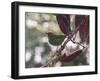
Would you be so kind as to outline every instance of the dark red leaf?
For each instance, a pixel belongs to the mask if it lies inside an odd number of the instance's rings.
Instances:
[[[84,17],[83,15],[76,15],[75,18],[75,24],[76,28],[80,26]]]
[[[89,44],[89,35],[86,40],[87,44]]]
[[[68,62],[72,61],[78,56],[82,53],[82,50],[78,50],[70,54],[69,55],[68,57],[66,53],[62,55],[59,59],[61,62]]]
[[[70,27],[70,15],[56,15],[57,20],[60,28],[63,33],[67,35],[69,34],[71,30]]]
[[[76,15],[75,22],[76,27],[79,27],[79,32],[81,40],[81,42],[87,42],[88,45],[89,41],[89,16],[83,15]]]

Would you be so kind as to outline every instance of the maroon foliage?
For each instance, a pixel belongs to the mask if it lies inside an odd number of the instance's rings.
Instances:
[[[67,54],[66,53],[62,55],[59,59],[61,62],[68,62],[72,61],[78,56],[82,53],[82,50],[78,50],[72,53],[67,56]]]
[[[89,35],[86,40],[86,43],[89,44]]]
[[[70,16],[68,15],[56,15],[57,20],[60,28],[63,33],[67,35],[69,34],[71,30],[70,27]]]
[[[75,18],[75,23],[76,27],[79,27],[81,24],[84,17],[84,15],[76,15]]]
[[[89,41],[89,16],[81,15],[76,15],[75,22],[76,27],[79,27],[79,32],[81,40],[81,42],[87,42],[88,45]]]

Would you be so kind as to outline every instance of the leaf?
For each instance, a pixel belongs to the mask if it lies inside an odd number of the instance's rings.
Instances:
[[[65,37],[65,35],[55,35],[51,33],[48,33],[49,43],[56,46],[60,45],[63,41]]]
[[[86,40],[86,42],[88,45],[90,40],[89,39],[89,35]]]
[[[75,21],[76,29],[78,26],[79,28],[81,24],[84,17],[84,15],[76,15],[75,17]]]
[[[62,62],[68,62],[72,61],[79,56],[82,52],[82,50],[78,50],[70,54],[67,54],[65,53],[58,59]],[[67,57],[67,55],[68,55],[68,56]]]
[[[76,15],[75,22],[76,27],[79,27],[79,32],[81,40],[81,42],[87,42],[88,45],[89,41],[89,16],[83,15]]]
[[[67,35],[69,34],[71,30],[70,27],[70,15],[64,15],[58,14],[60,15],[56,15],[57,20],[60,28],[63,33]]]

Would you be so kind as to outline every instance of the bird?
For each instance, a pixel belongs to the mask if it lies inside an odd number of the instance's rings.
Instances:
[[[51,32],[49,32],[47,33],[48,37],[49,43],[55,46],[57,46],[61,45],[65,38],[65,35],[56,35]]]

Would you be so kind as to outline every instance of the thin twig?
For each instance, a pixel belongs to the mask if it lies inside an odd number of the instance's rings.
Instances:
[[[69,42],[71,37],[73,37],[74,33],[72,34],[70,34],[67,39],[66,39],[67,35],[65,38],[66,40],[62,41],[65,43],[62,44],[58,50],[57,52],[56,50],[56,53],[52,55],[50,59],[48,60],[47,64],[42,66],[42,67],[47,66],[45,67],[50,67],[54,66],[54,64],[59,60],[57,59],[61,56],[61,52],[65,47],[68,42]],[[66,42],[64,42],[64,41],[65,41]]]

